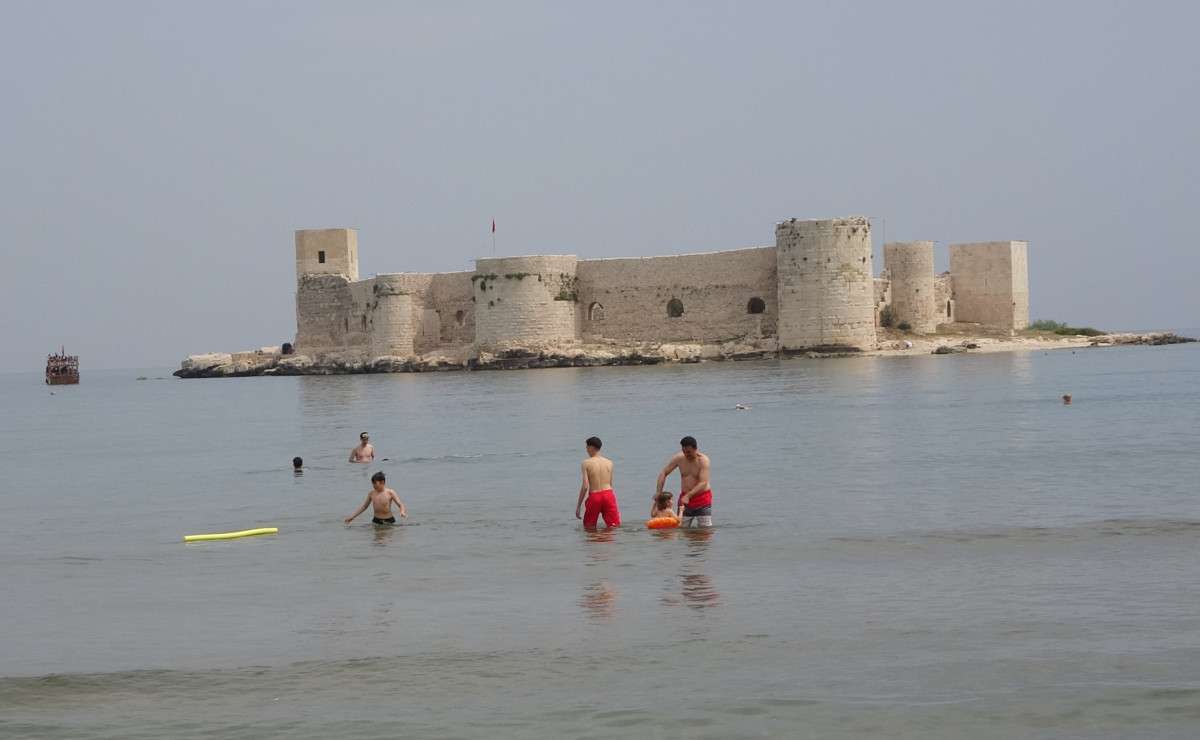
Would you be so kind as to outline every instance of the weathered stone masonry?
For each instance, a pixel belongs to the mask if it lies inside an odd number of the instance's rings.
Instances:
[[[776,246],[648,258],[581,260],[569,254],[478,259],[474,272],[382,274],[359,280],[357,234],[352,228],[296,231],[297,317],[296,353],[317,357],[328,355],[361,359],[420,355],[456,347],[470,352],[559,347],[574,344],[698,343],[715,344],[737,341],[763,344],[786,350],[825,348],[865,350],[877,347],[876,329],[881,308],[890,304],[896,322],[907,322],[915,332],[934,332],[938,325],[958,320],[1017,330],[1028,325],[1028,256],[1025,242],[989,242],[951,246],[951,273],[934,276],[932,241],[885,244],[885,275],[874,278],[870,224],[864,216],[823,220],[787,220],[776,225]]]

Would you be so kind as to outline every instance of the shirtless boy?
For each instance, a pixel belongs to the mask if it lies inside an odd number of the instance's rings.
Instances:
[[[681,491],[678,501],[683,527],[712,527],[711,513],[712,495],[710,484],[710,462],[709,457],[698,451],[696,438],[686,435],[680,442],[681,452],[674,454],[658,476],[655,495],[661,494],[667,478],[674,470],[678,469],[681,477]]]
[[[612,489],[613,471],[613,462],[599,454],[603,443],[596,437],[590,437],[585,442],[588,458],[581,465],[582,480],[575,513],[576,518],[581,518],[580,508],[586,504],[582,518],[584,527],[588,529],[596,528],[598,517],[603,516],[606,527],[620,527],[620,515],[615,494]]]
[[[352,449],[349,458],[349,462],[354,463],[368,463],[374,460],[375,455],[373,446],[369,442],[369,436],[367,432],[362,432],[360,435],[360,441],[359,445]]]
[[[372,489],[358,509],[344,520],[347,525],[369,506],[373,506],[373,524],[380,525],[389,524],[395,524],[396,520],[391,511],[391,506],[393,502],[398,505],[400,518],[407,518],[407,509],[394,490],[386,487],[386,479],[383,472],[377,472],[371,477]]]

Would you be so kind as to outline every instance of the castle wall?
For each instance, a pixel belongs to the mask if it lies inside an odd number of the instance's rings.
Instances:
[[[776,225],[776,239],[778,264],[779,342],[781,348],[792,349],[833,346],[874,349],[876,345],[873,265],[869,223],[864,216],[823,220],[789,220]]]
[[[955,321],[953,294],[953,283],[951,273],[945,272],[934,277],[936,314],[939,324],[946,323],[951,323]]]
[[[939,320],[935,301],[934,270],[934,245],[932,241],[917,241],[913,242],[892,242],[884,245],[885,266],[891,282],[891,299],[893,327],[906,322],[916,333],[930,333],[935,331]]]
[[[884,250],[886,265],[880,278],[873,277],[869,223],[863,216],[839,219],[782,222],[776,226],[776,246],[661,257],[587,260],[560,255],[478,259],[475,272],[386,274],[357,281],[357,233],[350,229],[296,231],[297,319],[296,352],[313,355],[336,353],[359,357],[404,356],[475,343],[479,348],[544,347],[585,341],[722,343],[742,338],[775,337],[783,350],[838,346],[874,349],[880,309],[891,305],[894,325],[906,321],[915,331],[933,332],[940,323],[959,321],[1021,329],[1028,324],[1028,260],[1026,242],[996,242],[950,245],[952,272],[934,276],[932,242],[888,243]]]
[[[498,348],[510,345],[532,347],[573,342],[577,340],[577,319],[576,312],[577,292],[576,257],[567,255],[545,255],[539,256],[481,259],[476,261],[476,271],[474,276],[475,338],[478,345],[485,348]]]
[[[975,323],[1009,329],[1023,329],[1029,325],[1027,243],[1022,241],[1000,241],[950,245],[950,260],[956,321]]]
[[[475,327],[476,304],[473,300],[473,274],[469,272],[436,274],[431,279],[429,298],[425,304],[433,307],[438,313],[440,329],[438,339],[439,344],[472,344],[475,340]]]
[[[342,275],[306,275],[301,277],[296,293],[297,331],[295,346],[297,354],[317,354],[341,350],[349,345],[351,315],[355,313],[356,300],[349,281]]]
[[[891,281],[887,276],[886,268],[881,277],[875,278],[873,282],[874,310],[875,325],[877,329],[881,326],[880,320],[883,308],[891,304]]]
[[[413,351],[421,355],[447,345],[468,344],[474,342],[474,305],[472,301],[472,272],[450,273],[391,273],[378,275],[375,280],[385,279],[392,285],[411,296],[410,320],[413,326]]]
[[[620,341],[695,341],[718,342],[746,336],[770,336],[775,333],[777,318],[775,248],[767,247],[712,253],[643,258],[588,260],[578,262],[580,330],[584,339],[606,339]],[[669,302],[678,300],[683,312],[677,316],[669,316]]]

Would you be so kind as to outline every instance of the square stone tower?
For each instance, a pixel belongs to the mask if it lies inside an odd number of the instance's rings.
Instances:
[[[305,275],[320,275],[333,274],[342,275],[352,282],[359,280],[357,230],[348,228],[300,230],[295,231],[296,272],[298,284]]]
[[[1012,330],[1027,329],[1029,322],[1028,247],[1026,241],[997,241],[992,242],[953,244],[949,247],[955,318],[959,322],[977,323]]]

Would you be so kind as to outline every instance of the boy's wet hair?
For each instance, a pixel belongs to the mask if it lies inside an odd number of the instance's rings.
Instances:
[[[592,436],[587,439],[585,443],[587,447],[592,447],[598,450],[602,448],[602,441],[598,437]]]
[[[690,448],[695,449],[698,447],[697,442],[695,438],[691,436],[686,436],[681,439],[680,444],[682,448]]]
[[[302,467],[303,462],[301,457],[295,456],[292,461],[294,468],[298,468]]]
[[[372,475],[371,480],[372,483],[379,482],[386,482],[386,477],[382,470]]]
[[[659,509],[666,508],[670,505],[673,495],[671,492],[664,491],[656,495],[655,502]]]

